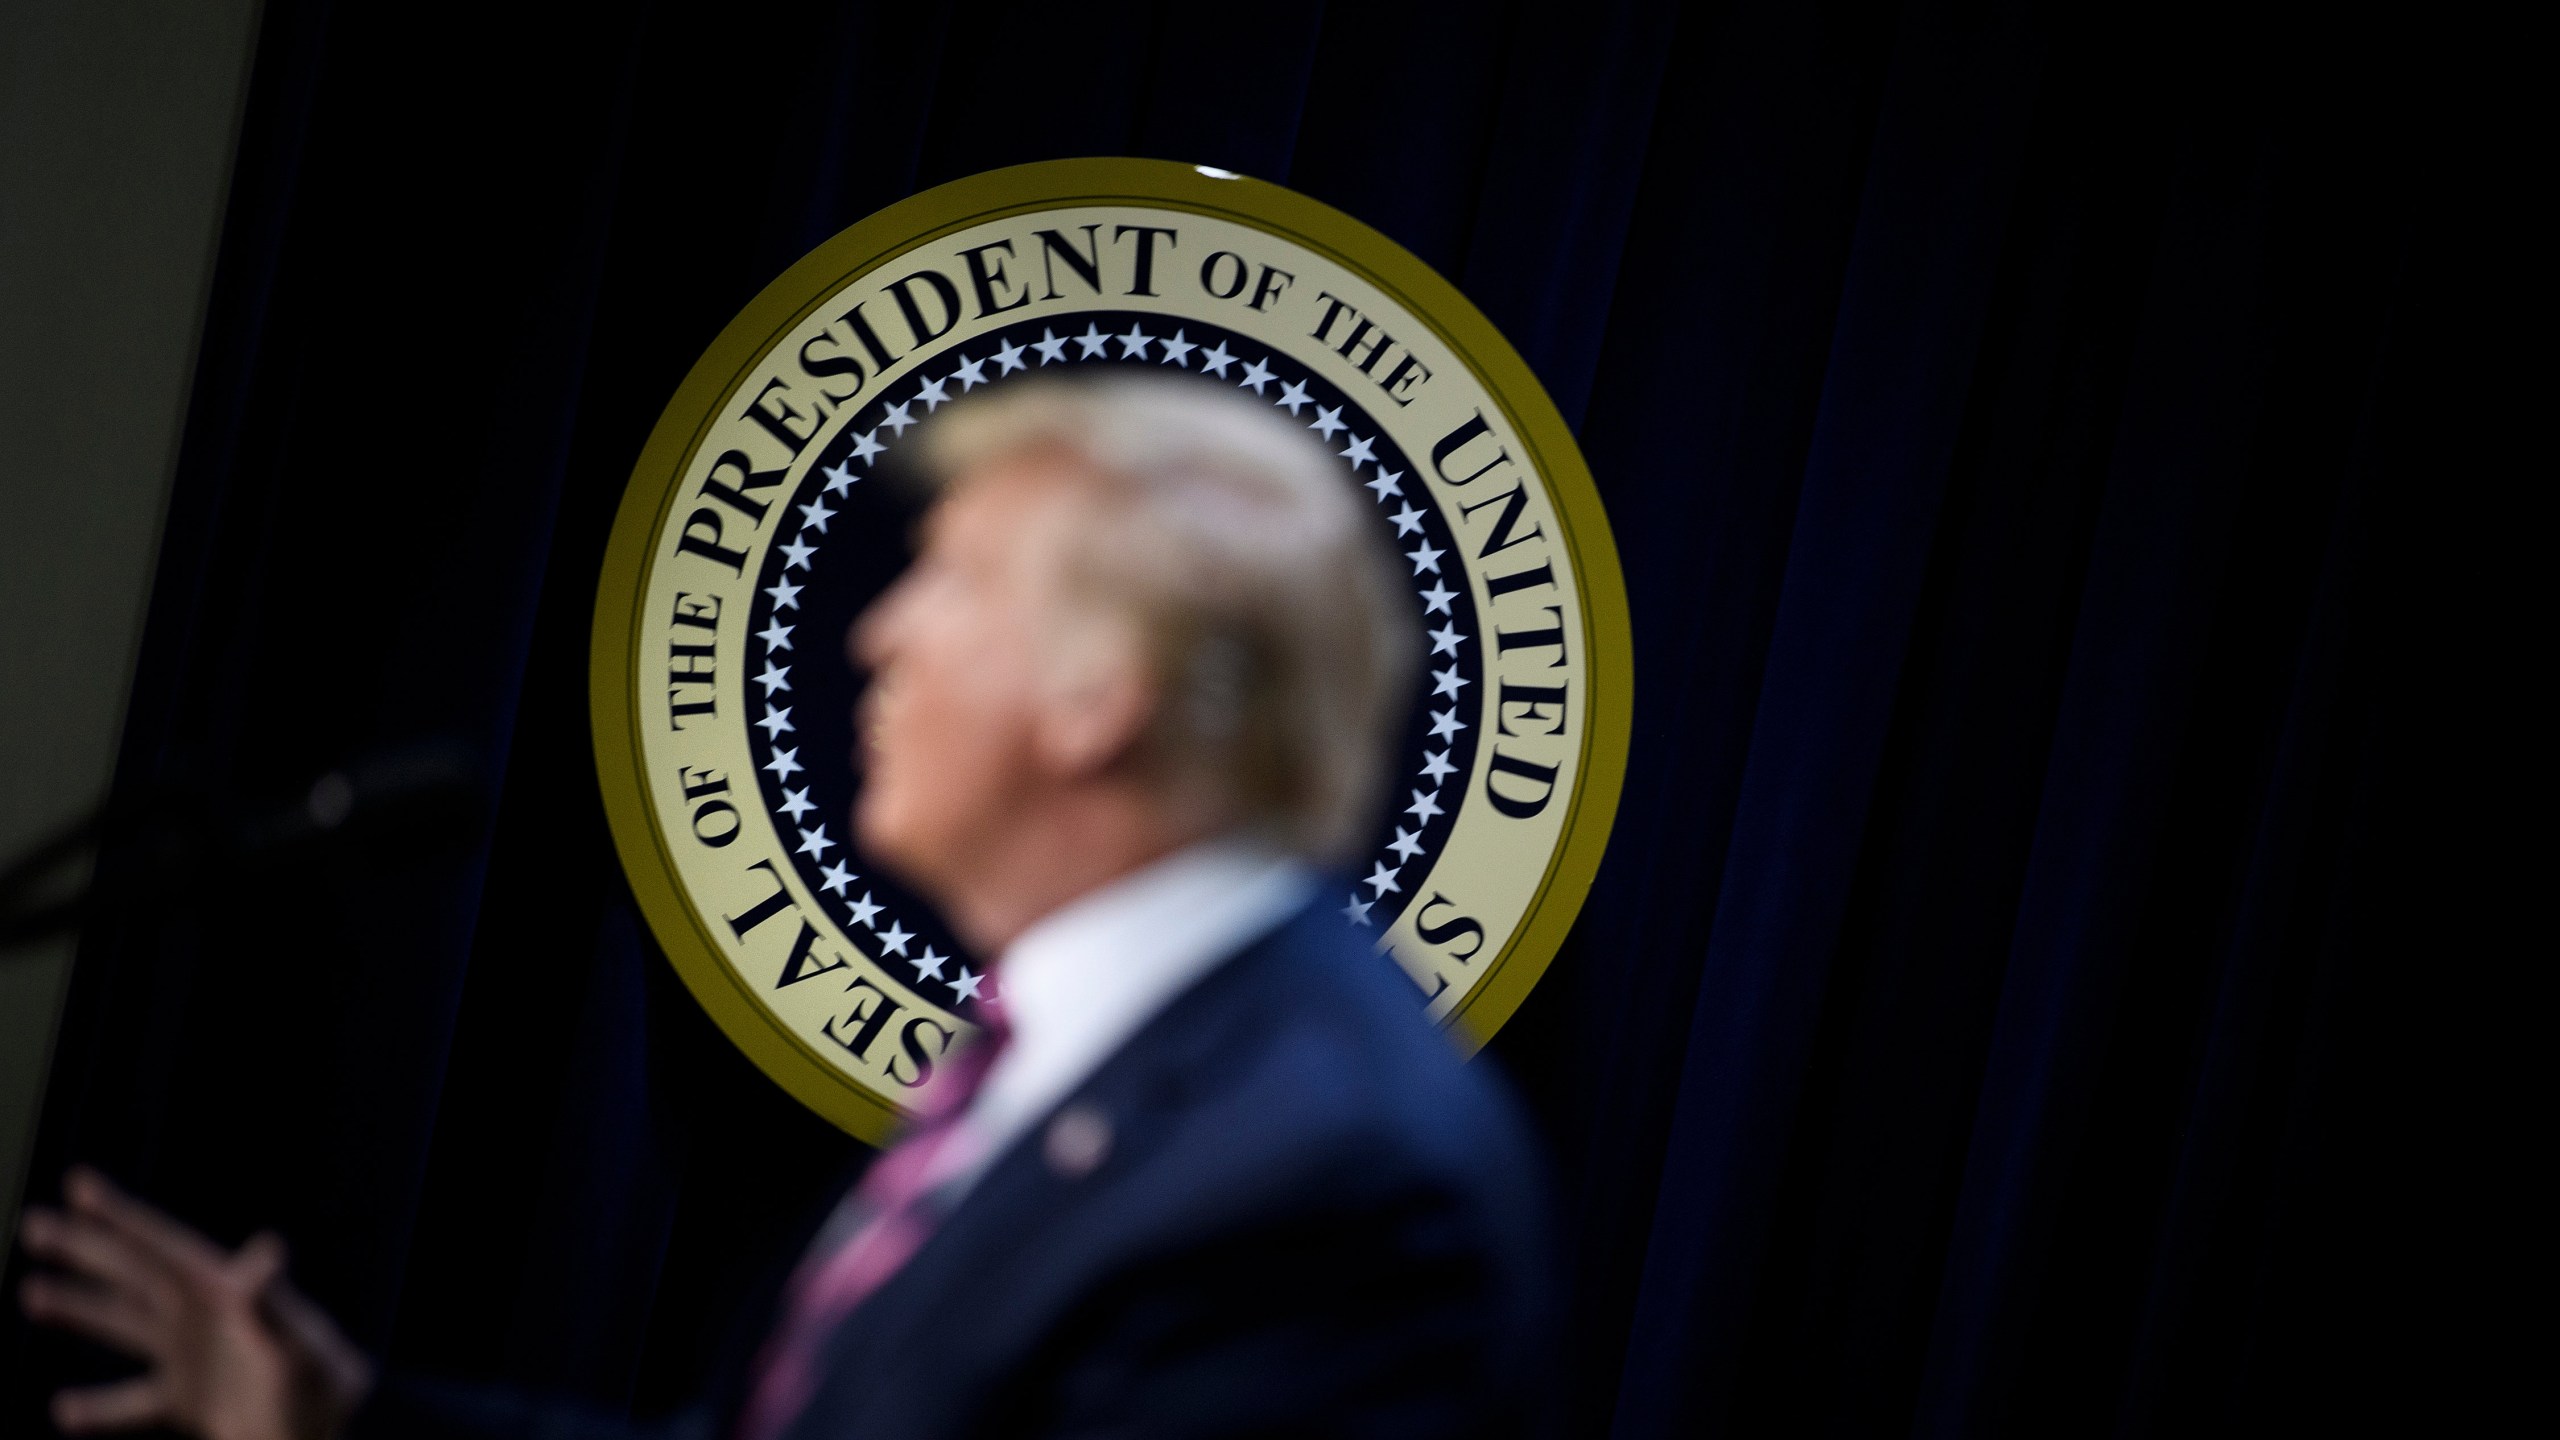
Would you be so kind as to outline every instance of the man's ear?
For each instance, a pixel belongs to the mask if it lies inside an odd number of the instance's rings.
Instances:
[[[1053,681],[1046,689],[1033,741],[1040,764],[1058,779],[1078,779],[1100,774],[1122,761],[1137,745],[1155,719],[1162,695],[1134,634],[1119,626],[1095,625],[1068,641],[1064,653],[1053,655]]]

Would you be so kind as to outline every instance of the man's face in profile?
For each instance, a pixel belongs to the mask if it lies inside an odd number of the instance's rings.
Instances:
[[[853,824],[866,851],[927,893],[941,893],[1038,778],[1041,658],[1038,650],[1055,594],[1057,538],[1074,481],[1057,460],[1002,460],[960,478],[921,526],[922,544],[913,564],[854,623],[847,638],[851,658],[872,673],[856,719],[857,768],[863,776]]]

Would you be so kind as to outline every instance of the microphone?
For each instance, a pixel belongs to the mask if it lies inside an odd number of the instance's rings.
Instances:
[[[0,955],[75,928],[94,910],[146,890],[165,900],[172,887],[187,898],[209,886],[277,868],[327,850],[359,851],[383,860],[414,859],[475,844],[488,815],[486,778],[475,750],[457,740],[441,739],[368,753],[318,776],[305,787],[244,807],[225,807],[190,786],[164,785],[105,803],[42,840],[0,870]],[[118,863],[98,863],[112,849]]]

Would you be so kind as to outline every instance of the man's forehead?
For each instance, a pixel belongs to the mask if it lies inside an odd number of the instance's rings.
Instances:
[[[926,545],[989,543],[1042,526],[1079,498],[1077,492],[1090,485],[1094,477],[1090,465],[1061,453],[1019,452],[976,463],[958,473],[923,518],[921,527]]]

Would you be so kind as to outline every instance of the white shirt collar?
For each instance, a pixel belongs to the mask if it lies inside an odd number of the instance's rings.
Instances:
[[[1198,843],[1078,897],[1035,922],[1007,948],[993,969],[998,995],[1012,1029],[1012,1041],[982,1085],[961,1122],[968,1135],[965,1161],[956,1155],[954,1190],[964,1188],[1010,1143],[1062,1102],[1143,1025],[1192,983],[1305,904],[1315,889],[1314,873],[1301,861],[1249,838],[1229,836]]]

